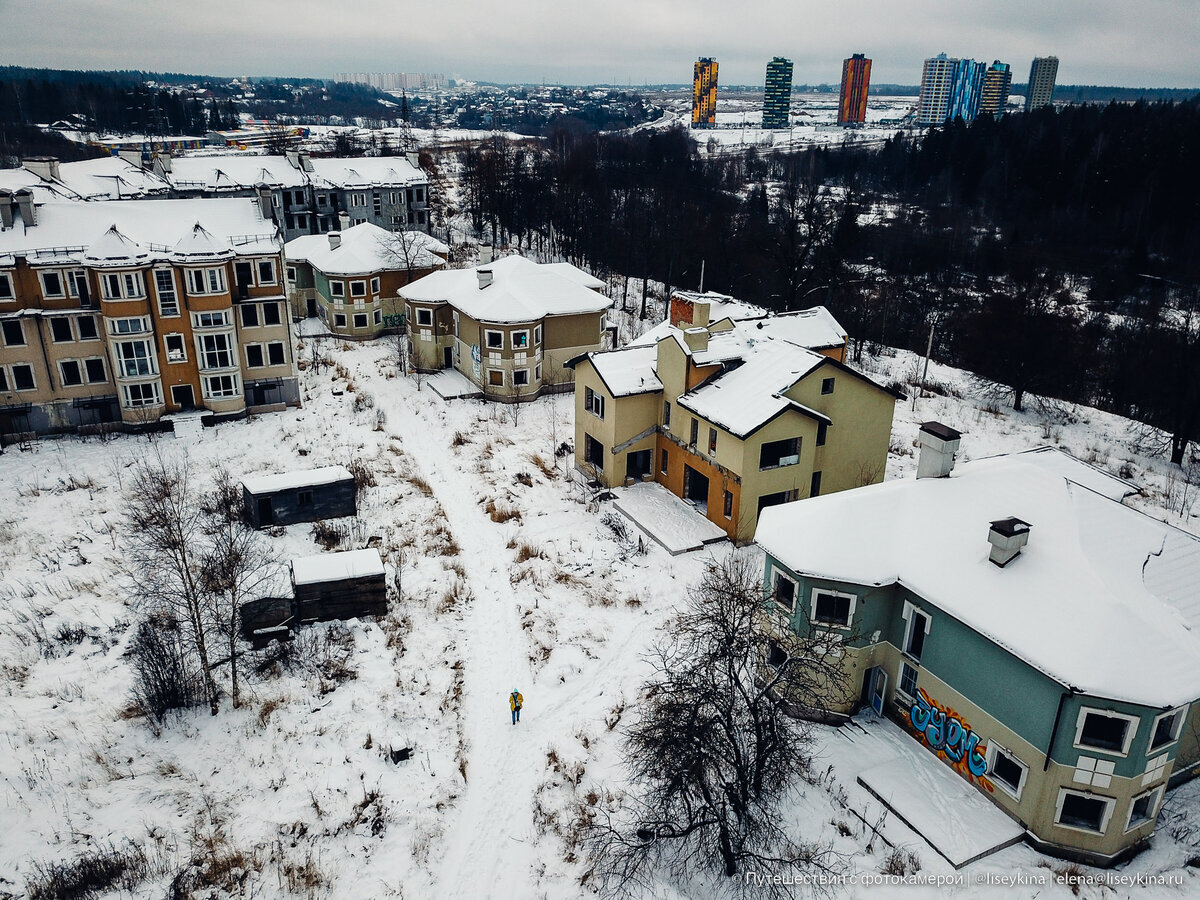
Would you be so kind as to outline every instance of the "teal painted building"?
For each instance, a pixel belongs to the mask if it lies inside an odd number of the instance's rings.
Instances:
[[[922,428],[922,476],[764,509],[755,539],[766,552],[764,581],[774,603],[796,630],[829,629],[845,634],[845,673],[855,687],[856,701],[835,712],[847,715],[868,706],[890,717],[1024,826],[1028,841],[1046,852],[1096,865],[1113,865],[1147,846],[1167,787],[1197,774],[1200,723],[1200,540],[1121,504],[1131,485],[1048,447],[952,468],[958,433],[931,422]]]

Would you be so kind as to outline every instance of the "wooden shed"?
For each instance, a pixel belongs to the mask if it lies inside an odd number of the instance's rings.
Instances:
[[[343,466],[329,466],[305,471],[245,477],[242,482],[245,516],[257,528],[307,522],[356,514],[356,485],[350,472]]]
[[[377,549],[361,550],[323,554],[291,560],[291,574],[298,622],[324,621],[387,614],[385,567]]]

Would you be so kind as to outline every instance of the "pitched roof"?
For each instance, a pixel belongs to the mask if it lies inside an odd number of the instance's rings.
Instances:
[[[28,228],[18,215],[13,228],[0,229],[0,255],[25,254],[35,263],[80,261],[86,252],[91,258],[114,260],[144,258],[144,254],[165,259],[180,240],[194,233],[197,222],[216,243],[244,255],[277,253],[281,245],[276,224],[262,217],[256,200],[247,198],[203,199],[181,200],[143,200],[92,202],[62,201],[36,205],[36,224]]]
[[[1062,684],[1088,694],[1160,708],[1177,706],[1200,696],[1200,539],[1153,519],[1085,486],[1096,481],[1096,471],[1068,458],[1016,454],[964,463],[947,478],[904,479],[772,507],[760,514],[755,540],[769,553],[798,574],[861,585],[901,584]],[[1013,515],[1031,524],[1029,544],[1003,569],[989,562],[988,523]]]
[[[390,232],[372,223],[362,223],[340,232],[340,245],[332,248],[328,234],[299,236],[285,244],[285,255],[289,261],[307,262],[327,275],[362,275],[385,271],[405,270],[409,268],[436,268],[444,265],[444,259],[437,255],[446,253],[449,249],[444,243],[425,233],[416,231],[397,233]]]
[[[432,273],[401,288],[400,296],[413,301],[433,303],[445,302],[477,321],[492,323],[514,323],[535,321],[547,316],[602,312],[611,303],[600,291],[605,283],[568,264],[539,264],[519,256],[506,256],[489,264],[467,269],[443,270]],[[492,272],[492,282],[480,287],[480,270]]]
[[[618,397],[661,391],[663,386],[656,373],[657,349],[654,345],[609,351],[591,352],[581,357],[589,360],[612,395]]]
[[[171,159],[171,171],[164,176],[177,190],[202,190],[206,192],[237,191],[250,189],[260,184],[284,188],[299,188],[306,184],[305,174],[291,165],[285,156],[213,155],[209,156],[185,156]]]

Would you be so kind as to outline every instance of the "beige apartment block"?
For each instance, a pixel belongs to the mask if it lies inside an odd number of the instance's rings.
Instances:
[[[32,190],[0,191],[0,438],[114,426],[146,427],[167,413],[198,409],[223,418],[299,403],[299,392],[283,284],[282,243],[276,226],[257,201],[246,199],[169,201],[36,202]]]

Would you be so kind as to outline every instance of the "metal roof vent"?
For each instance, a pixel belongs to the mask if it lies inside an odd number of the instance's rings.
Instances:
[[[1028,541],[1031,524],[1014,517],[991,522],[988,538],[991,548],[989,559],[993,564],[1003,568],[1017,556]]]

